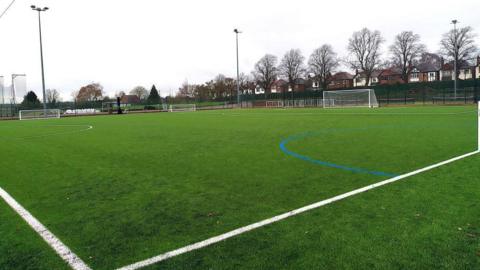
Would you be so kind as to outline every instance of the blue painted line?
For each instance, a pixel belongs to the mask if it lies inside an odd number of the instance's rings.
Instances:
[[[361,173],[368,174],[385,177],[394,177],[399,175],[395,174],[377,171],[373,171],[366,169],[346,166],[333,163],[314,159],[304,155],[299,154],[289,150],[286,145],[291,141],[302,139],[312,135],[309,133],[305,133],[300,135],[290,137],[282,141],[279,146],[282,151],[283,152],[288,155],[314,164],[344,170],[356,173]]]

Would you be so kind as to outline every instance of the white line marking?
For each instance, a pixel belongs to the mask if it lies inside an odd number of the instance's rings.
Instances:
[[[411,176],[425,172],[433,169],[474,155],[480,153],[480,150],[462,155],[424,168],[389,179],[370,185],[315,203],[262,221],[236,229],[232,231],[180,248],[130,265],[122,267],[116,270],[134,270],[148,266],[165,260],[194,250],[200,249],[227,239],[253,230],[291,217],[344,199],[397,181],[407,178]]]
[[[94,128],[92,125],[48,125],[44,126],[36,126],[41,128],[46,127],[86,127],[85,129],[69,131],[59,132],[33,136],[25,137],[12,138],[6,137],[2,138],[0,137],[2,139],[21,140],[26,140],[31,139],[42,138],[50,136],[55,136],[69,134],[84,132],[90,130]]]
[[[38,233],[56,252],[63,260],[69,264],[72,269],[77,270],[90,270],[90,268],[74,253],[43,225],[2,188],[0,188],[0,195],[11,208],[16,212]]]

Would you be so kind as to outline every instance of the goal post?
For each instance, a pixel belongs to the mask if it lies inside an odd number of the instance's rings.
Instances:
[[[60,118],[60,110],[58,109],[50,109],[42,110],[44,109],[40,110],[20,110],[19,113],[19,120],[30,120],[45,119]]]
[[[327,91],[323,92],[323,108],[348,107],[362,107],[375,108],[379,106],[375,93],[374,89],[357,89],[353,90]]]
[[[169,112],[189,112],[196,111],[196,104],[173,104],[169,105]]]
[[[283,101],[273,100],[274,101],[270,100],[267,100],[266,103],[266,108],[280,108],[284,107],[284,105]]]

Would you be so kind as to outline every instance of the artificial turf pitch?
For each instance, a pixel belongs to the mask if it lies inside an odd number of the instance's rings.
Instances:
[[[0,121],[0,185],[46,226],[93,269],[113,269],[143,260],[312,203],[405,173],[476,150],[477,146],[477,112],[473,106],[459,107],[429,107],[358,109],[235,110],[68,118],[43,121]],[[480,156],[469,158],[315,210],[151,266],[147,269],[480,269]],[[69,269],[66,265],[4,202],[0,200],[0,269]]]

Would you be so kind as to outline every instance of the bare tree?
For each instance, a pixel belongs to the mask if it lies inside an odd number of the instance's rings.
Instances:
[[[218,74],[214,79],[214,83],[213,85],[216,98],[217,97],[225,97],[227,92],[226,81],[227,80],[226,76],[222,74]]]
[[[138,86],[136,87],[130,91],[130,95],[134,95],[138,97],[139,99],[143,100],[147,98],[149,94],[148,90],[144,87],[142,86]]]
[[[442,67],[442,57],[437,54],[425,52],[421,56],[418,60],[414,62],[414,64],[424,69],[431,70],[440,70]]]
[[[331,45],[325,44],[320,47],[314,50],[310,57],[308,62],[309,70],[314,75],[314,79],[318,82],[322,89],[326,89],[332,72],[339,66],[337,55],[334,51]]]
[[[273,55],[267,54],[259,60],[255,65],[253,73],[254,77],[257,82],[265,91],[265,95],[270,92],[270,88],[277,78],[277,73],[278,73],[276,65],[277,65],[277,57]]]
[[[410,71],[410,67],[414,61],[418,59],[426,50],[426,46],[421,43],[420,35],[415,34],[411,31],[404,31],[395,36],[394,42],[390,47],[390,52],[392,55],[392,60],[393,64],[401,69],[402,73],[402,80],[407,84]]]
[[[176,97],[189,98],[194,97],[195,90],[195,86],[190,84],[189,84],[188,80],[185,80],[177,93]]]
[[[279,69],[280,74],[286,78],[290,87],[292,91],[292,99],[294,96],[294,89],[296,80],[302,77],[306,70],[304,66],[304,62],[305,58],[304,57],[299,49],[291,49],[286,53],[282,59],[278,69]]]
[[[246,94],[250,92],[255,90],[255,87],[254,78],[248,74],[242,73],[240,73],[239,81],[240,89],[243,94]]]
[[[60,101],[60,93],[55,89],[47,89],[46,92],[46,99],[47,103],[52,104],[54,104]]]
[[[381,63],[380,55],[381,55],[380,49],[381,45],[384,41],[382,37],[380,32],[376,30],[372,31],[367,28],[363,28],[362,30],[353,33],[352,37],[349,39],[349,43],[347,48],[350,53],[350,57],[347,61],[351,68],[355,70],[360,70],[364,72],[366,77],[366,84],[369,85],[372,74],[377,68]]]
[[[475,43],[475,39],[476,35],[472,27],[469,26],[462,28],[456,30],[452,30],[444,34],[440,42],[441,48],[440,53],[448,59],[456,61],[457,65],[457,72],[458,70],[460,63],[466,60],[472,58],[477,51],[477,47]],[[458,79],[458,71],[456,75]]]
[[[115,94],[115,98],[120,97],[121,98],[127,94],[123,91],[117,91]]]

